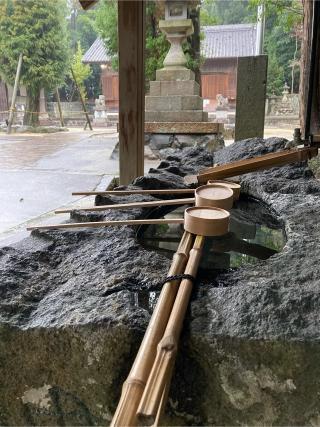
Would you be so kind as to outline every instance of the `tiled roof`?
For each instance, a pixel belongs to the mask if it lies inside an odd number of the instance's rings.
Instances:
[[[205,26],[201,28],[204,34],[204,39],[201,43],[201,51],[203,56],[208,59],[211,58],[234,57],[245,56],[253,56],[255,53],[256,31],[256,24],[235,24],[232,25]],[[82,59],[82,63],[91,63],[104,64],[109,63],[111,59],[107,52],[101,39],[97,38],[90,48],[87,50]]]
[[[82,62],[84,63],[93,64],[106,64],[110,62],[111,58],[107,53],[102,40],[98,37],[93,44],[91,46],[85,53],[82,58]]]
[[[201,52],[204,57],[208,59],[211,58],[236,57],[247,56],[255,56],[256,28],[256,24],[234,24],[232,25],[204,26],[201,28],[204,34],[204,39],[201,44]]]

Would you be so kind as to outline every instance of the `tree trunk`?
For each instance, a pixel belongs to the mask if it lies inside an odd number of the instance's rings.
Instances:
[[[320,52],[320,30],[314,35],[312,31],[313,16],[315,15],[315,21],[318,26],[320,25],[319,6],[315,0],[304,0],[304,14],[301,63],[300,86],[300,120],[302,133],[303,137],[307,137],[311,134],[316,134],[320,132],[320,106],[319,102],[320,88],[320,76],[319,72]],[[313,73],[312,70],[312,57],[314,61]]]
[[[189,10],[189,16],[192,21],[194,29],[194,32],[190,38],[191,50],[191,54],[193,58],[199,62],[200,62],[200,10],[198,6],[197,8],[198,2],[195,2],[195,3],[194,7]],[[199,66],[194,70],[195,74],[195,78],[196,82],[200,85],[200,96],[201,94],[201,79],[200,66]]]
[[[35,127],[39,126],[39,121],[40,99],[40,89],[34,90],[27,89],[27,96],[26,111],[24,117],[24,122],[23,120],[24,125]]]

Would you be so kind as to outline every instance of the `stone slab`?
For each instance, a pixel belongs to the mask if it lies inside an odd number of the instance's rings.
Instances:
[[[223,132],[224,125],[220,123],[204,122],[145,122],[145,132],[152,133],[174,134],[178,133],[183,134],[215,134]]]
[[[184,96],[189,95],[200,95],[200,87],[198,83],[192,80],[184,80],[180,81],[156,81],[150,82],[150,96],[157,96],[178,95]]]
[[[235,128],[235,141],[255,137],[263,137],[264,133],[265,108],[266,92],[267,72],[268,58],[265,54],[253,57],[239,57],[237,68],[237,96]]]
[[[146,96],[145,101],[145,105],[146,111],[170,111],[193,110],[203,110],[203,101],[201,97],[197,95],[189,95],[185,96],[177,95],[169,95],[167,96]]]
[[[171,69],[167,68],[169,69],[164,69],[156,70],[156,80],[159,81],[178,81],[189,80],[193,80],[195,79],[195,75],[193,71],[189,69],[183,68]]]
[[[203,121],[204,122],[208,121],[208,113],[201,110],[192,110],[194,111],[187,110],[182,111],[145,111],[145,121],[150,122],[171,122],[169,121],[178,122],[199,122]]]

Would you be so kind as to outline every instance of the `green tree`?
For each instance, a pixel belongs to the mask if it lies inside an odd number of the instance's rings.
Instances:
[[[145,73],[147,81],[155,79],[155,73],[157,69],[162,68],[164,59],[169,49],[169,44],[165,35],[160,32],[158,25],[159,20],[164,18],[164,2],[157,0],[149,0],[146,4],[146,40],[145,63]],[[96,21],[96,27],[99,34],[105,45],[107,52],[110,56],[113,69],[118,69],[118,43],[117,20],[117,1],[113,0],[103,0],[97,10]],[[193,69],[199,66],[199,61],[192,58],[192,50],[190,46],[190,40],[183,47],[188,59],[188,66]]]
[[[82,96],[85,100],[87,97],[86,89],[85,85],[85,82],[92,73],[90,66],[82,63],[82,59],[83,53],[80,42],[78,42],[77,46],[77,50],[75,54],[74,55],[71,66],[81,93]]]
[[[117,27],[118,17],[117,0],[101,0],[96,15],[96,28],[98,33],[100,37],[103,41],[108,54],[111,58],[112,66],[115,71],[118,67],[118,32]]]
[[[300,53],[300,47],[299,30],[301,26],[303,15],[302,4],[300,0],[243,0],[239,1],[231,0],[203,0],[201,6],[203,10],[200,16],[204,16],[204,21],[200,24],[205,25],[208,18],[215,20],[217,24],[235,24],[252,22],[255,23],[257,19],[257,8],[260,4],[265,6],[265,40],[264,51],[268,56],[268,80],[267,91],[268,95],[274,93],[278,95],[282,92],[285,81],[292,86],[295,91],[298,91],[299,79],[298,67],[292,73],[292,63],[297,64]]]
[[[66,7],[64,0],[0,0],[0,75],[8,84],[13,84],[19,55],[23,53],[23,62],[20,81],[26,87],[27,95],[27,103],[24,123],[36,127],[39,123],[39,106],[40,92],[42,88],[50,90],[63,83],[68,63],[68,45],[66,37],[65,15]]]
[[[302,4],[300,0],[250,0],[249,7],[254,9],[263,4],[265,7],[265,53],[268,54],[268,74],[267,95],[273,94],[280,95],[286,81],[297,93],[299,86],[299,72],[297,67],[296,72],[292,72],[292,62],[297,63],[299,59],[301,43],[300,37],[303,15]]]
[[[249,0],[203,0],[201,3],[201,25],[218,25],[237,24],[242,23],[251,22],[252,18],[252,12],[248,8]],[[207,23],[208,19],[214,21],[213,23]]]
[[[68,0],[68,8],[69,8],[67,29],[68,29],[71,51],[76,52],[79,41],[83,52],[87,51],[97,38],[98,34],[96,27],[96,8],[91,9],[84,11],[81,6],[78,0]],[[100,93],[100,84],[101,70],[99,64],[90,64],[91,73],[86,79],[84,83],[85,89],[89,97],[97,97]],[[67,78],[64,86],[61,91],[61,98],[70,101],[70,98],[65,95],[70,95],[75,93],[72,79]]]

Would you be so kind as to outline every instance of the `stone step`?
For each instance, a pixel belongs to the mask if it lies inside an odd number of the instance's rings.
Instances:
[[[149,133],[176,134],[218,134],[223,132],[224,126],[223,124],[219,123],[206,122],[200,121],[202,122],[145,122],[145,132]]]
[[[208,113],[201,110],[185,110],[183,111],[146,111],[145,116],[145,121],[148,122],[208,122]]]
[[[200,87],[198,83],[193,80],[183,80],[179,81],[150,81],[150,96],[157,96],[178,95],[184,96],[187,95],[200,95]]]
[[[197,95],[189,95],[185,96],[177,95],[170,95],[166,96],[145,96],[145,107],[146,111],[172,111],[195,110],[202,110],[203,106],[202,98]]]
[[[169,69],[164,69],[156,70],[156,80],[159,81],[173,81],[190,80],[194,80],[195,76],[194,72],[189,69],[185,68],[171,68],[173,69],[167,68]]]

